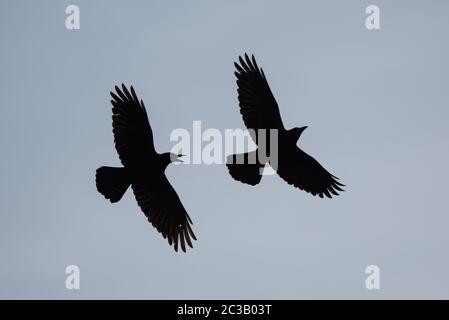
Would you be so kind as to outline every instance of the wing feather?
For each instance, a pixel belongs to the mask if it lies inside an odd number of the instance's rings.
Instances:
[[[280,114],[278,105],[272,93],[262,69],[259,68],[253,55],[251,60],[246,53],[245,58],[239,57],[239,63],[234,63],[236,70],[235,75],[237,79],[239,105],[243,120],[247,128],[257,131],[259,129],[284,129],[283,123]]]
[[[138,98],[132,86],[130,93],[124,84],[121,89],[115,85],[115,93],[111,91],[113,109],[112,122],[115,146],[122,164],[126,167],[141,167],[147,161],[154,158],[156,154],[153,141],[153,136],[151,127],[149,123],[145,107],[143,101],[139,102]]]
[[[150,222],[164,238],[167,238],[169,245],[174,245],[174,249],[178,251],[178,244],[180,244],[182,251],[186,252],[186,243],[189,247],[193,247],[191,239],[197,240],[191,228],[192,222],[175,191],[167,179],[164,174],[162,179],[158,179],[159,183],[155,186],[141,183],[131,185],[138,204]]]
[[[279,162],[277,172],[281,178],[282,178],[288,183],[315,196],[332,198],[332,195],[339,195],[337,191],[344,191],[342,188],[344,185],[338,181],[339,179],[331,174],[312,157],[300,149],[295,147],[293,152],[289,153],[289,157],[279,159]]]

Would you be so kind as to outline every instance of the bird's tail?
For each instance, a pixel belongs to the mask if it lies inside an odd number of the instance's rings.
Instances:
[[[118,202],[122,197],[130,185],[130,181],[129,177],[125,168],[103,167],[96,169],[96,185],[97,189],[105,198],[110,200],[111,203]]]
[[[251,152],[239,154],[234,154],[227,157],[226,165],[228,169],[231,176],[236,180],[247,184],[254,185],[258,184],[261,181],[263,168],[264,168],[265,164],[259,162],[257,150]]]

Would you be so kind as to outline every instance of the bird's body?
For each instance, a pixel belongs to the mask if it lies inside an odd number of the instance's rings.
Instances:
[[[153,157],[146,159],[142,159],[146,166],[132,167],[129,168],[125,166],[132,183],[137,183],[158,184],[165,176],[164,172],[170,163],[166,163],[167,157],[169,162],[171,160],[165,154],[160,154],[156,153]]]
[[[236,70],[235,75],[237,79],[239,106],[246,127],[252,132],[251,137],[258,146],[258,150],[242,154],[229,156],[227,160],[227,166],[232,177],[237,180],[252,185],[257,185],[261,180],[261,172],[267,161],[263,162],[263,157],[258,156],[262,145],[264,154],[269,156],[270,144],[277,143],[277,158],[276,173],[288,183],[313,195],[326,196],[330,198],[334,195],[338,195],[338,191],[343,191],[341,188],[342,184],[313,158],[297,147],[297,142],[303,132],[307,127],[295,128],[288,130],[284,127],[278,106],[269,86],[263,70],[259,68],[254,57],[250,58],[245,53],[245,61],[241,56],[239,60],[240,64],[235,63]],[[257,162],[246,162],[242,163],[236,160],[240,158],[248,159],[255,153]],[[272,142],[268,130],[277,130],[277,140]],[[260,137],[259,132],[265,130],[265,141],[259,141]]]
[[[130,91],[122,84],[122,89],[115,87],[117,95],[111,91],[113,110],[113,129],[115,146],[123,166],[122,168],[102,167],[98,168],[96,174],[96,183],[98,191],[112,202],[118,202],[130,185],[138,203],[148,220],[177,251],[179,242],[182,250],[186,252],[186,244],[192,247],[191,238],[197,240],[191,228],[192,222],[175,191],[165,175],[165,170],[170,163],[177,161],[179,156],[171,153],[157,153],[154,147],[152,131],[143,101],[139,101],[132,85]]]

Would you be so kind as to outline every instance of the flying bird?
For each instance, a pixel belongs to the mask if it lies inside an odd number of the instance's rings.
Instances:
[[[119,202],[130,185],[138,204],[150,223],[167,239],[169,244],[174,246],[175,251],[178,251],[178,243],[185,253],[187,245],[193,248],[191,239],[197,240],[191,227],[192,222],[177,194],[165,175],[165,170],[171,162],[182,162],[179,155],[167,152],[160,154],[155,150],[152,131],[143,100],[138,99],[133,86],[130,87],[130,92],[122,83],[122,90],[115,85],[115,93],[111,91],[112,101],[112,123],[115,146],[123,167],[118,168],[102,166],[96,170],[96,187],[101,194],[112,203]]]
[[[278,105],[272,93],[263,70],[259,68],[253,54],[251,60],[245,52],[245,59],[239,57],[240,64],[234,63],[236,70],[235,72],[240,110],[244,123],[249,130],[254,141],[259,149],[246,153],[227,156],[227,166],[230,174],[235,180],[252,185],[258,184],[262,177],[261,173],[266,164],[259,155],[260,148],[259,131],[264,130],[267,141],[263,141],[268,150],[270,145],[269,130],[273,129],[277,130],[278,159],[276,173],[288,183],[315,196],[319,195],[322,199],[324,195],[330,198],[334,195],[338,195],[338,191],[344,191],[338,178],[331,174],[312,157],[297,147],[297,141],[307,126],[293,128],[289,130],[285,129],[281,117]]]

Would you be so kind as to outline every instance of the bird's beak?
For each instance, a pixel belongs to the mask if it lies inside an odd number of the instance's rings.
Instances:
[[[184,156],[186,156],[182,154],[178,154],[178,158],[176,160],[174,161],[183,163],[184,161],[180,159],[179,158]]]

